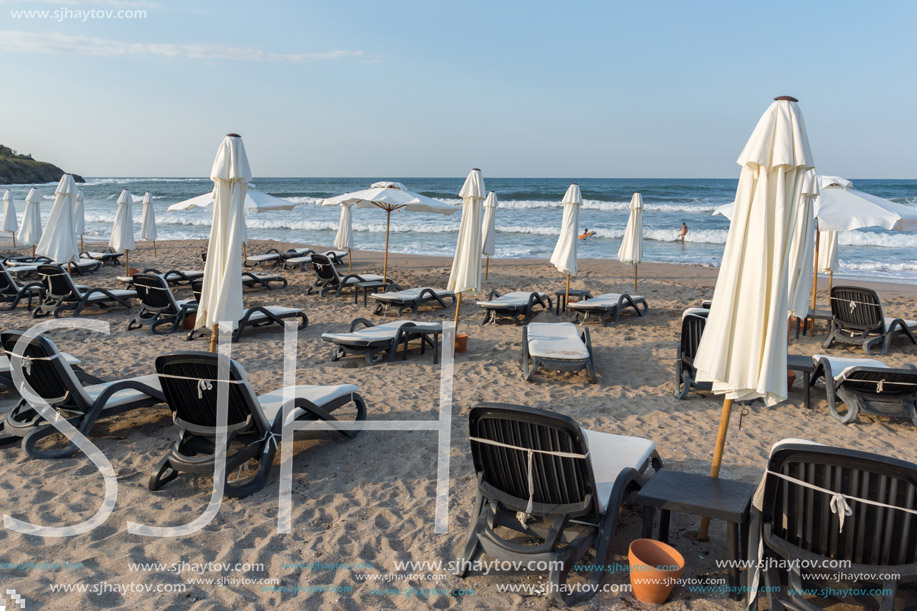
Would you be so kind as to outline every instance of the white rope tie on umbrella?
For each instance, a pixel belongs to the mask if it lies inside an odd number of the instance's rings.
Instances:
[[[534,489],[533,458],[535,453],[543,454],[565,458],[582,459],[588,458],[588,452],[584,454],[528,448],[503,443],[493,440],[475,437],[470,437],[470,441],[491,445],[498,447],[520,451],[527,453],[527,480],[529,492],[529,496],[525,511],[520,513],[526,518],[532,511],[533,507]],[[519,520],[524,524],[524,518]]]
[[[845,494],[821,487],[811,483],[786,475],[767,470],[766,473],[796,484],[831,496],[829,507],[833,513],[837,515],[839,520],[839,533],[843,532],[845,518],[853,515],[853,510],[847,500],[872,505],[878,507],[906,512],[917,516],[917,509],[913,509],[895,506],[868,499],[865,499]]]

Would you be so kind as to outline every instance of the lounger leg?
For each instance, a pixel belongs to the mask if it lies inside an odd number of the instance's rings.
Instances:
[[[479,541],[477,533],[477,527],[479,524],[481,511],[483,504],[483,495],[478,491],[471,516],[471,523],[463,552],[454,571],[454,575],[463,578],[467,575],[468,569],[479,551]]]
[[[177,478],[179,473],[172,466],[168,455],[157,464],[148,482],[148,490],[157,490],[167,483]]]

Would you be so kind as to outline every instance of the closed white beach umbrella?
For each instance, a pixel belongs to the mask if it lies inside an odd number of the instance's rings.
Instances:
[[[118,206],[109,245],[116,252],[125,252],[125,273],[128,274],[129,266],[129,251],[135,249],[135,243],[133,231],[133,227],[132,204],[133,200],[129,190],[123,189],[117,201]]]
[[[713,391],[725,397],[714,454],[710,476],[718,477],[733,401],[762,397],[769,406],[787,398],[787,338],[788,280],[791,244],[806,171],[814,166],[802,115],[794,98],[781,97],[775,99],[759,121],[738,160],[742,168],[735,200],[736,204],[726,243],[708,320],[695,358],[699,381],[712,382]],[[707,535],[705,522],[700,535]]]
[[[157,231],[151,193],[147,192],[143,195],[142,206],[142,216],[141,239],[153,242],[154,256],[156,256],[156,247]]]
[[[75,197],[73,214],[74,218],[74,233],[80,236],[80,250],[83,251],[83,235],[85,232],[85,213],[82,189],[78,189]]]
[[[801,319],[807,316],[809,309],[809,297],[812,290],[814,267],[816,233],[814,211],[814,202],[818,194],[818,187],[814,168],[810,169],[803,174],[803,183],[797,208],[795,226],[790,248],[789,279],[789,313]]]
[[[213,198],[213,218],[205,266],[202,291],[195,328],[206,327],[212,329],[210,350],[215,352],[219,324],[224,323],[235,328],[243,313],[242,286],[242,238],[244,230],[244,204],[248,185],[252,176],[242,139],[236,134],[229,134],[223,140],[217,152],[210,175],[214,183]]]
[[[820,232],[819,247],[819,254],[817,268],[820,273],[826,273],[831,274],[838,269],[838,240],[836,231],[827,230]]]
[[[343,204],[340,211],[339,226],[333,244],[336,249],[346,249],[348,253],[348,268],[352,269],[352,262],[351,250],[354,244],[353,236],[352,217],[352,205],[348,204]]]
[[[34,187],[28,193],[25,200],[26,206],[22,222],[17,235],[20,243],[32,246],[32,254],[35,255],[36,247],[42,236],[42,231],[40,211],[40,197]]]
[[[16,248],[16,238],[15,234],[18,229],[18,225],[15,208],[10,191],[6,190],[3,196],[3,207],[2,230],[5,232],[10,232],[12,235],[13,243],[13,247]]]
[[[629,208],[629,218],[618,253],[618,259],[623,263],[628,263],[634,265],[634,291],[637,291],[637,268],[643,257],[643,242],[642,219],[643,200],[640,193],[634,193]]]
[[[60,180],[55,192],[55,198],[46,227],[35,249],[36,254],[47,257],[59,263],[69,263],[79,258],[79,252],[76,241],[73,220],[73,211],[77,188],[72,175],[66,173]],[[28,196],[34,196],[32,192]],[[36,201],[38,196],[35,194]]]
[[[482,226],[482,204],[486,193],[483,177],[480,170],[476,168],[469,173],[459,194],[462,199],[462,215],[455,252],[447,289],[457,293],[455,320],[457,326],[463,292],[481,290]]]
[[[498,200],[494,191],[490,191],[487,196],[483,204],[484,213],[483,226],[483,241],[482,254],[487,257],[487,261],[485,271],[485,280],[489,274],[489,258],[495,254],[495,212],[498,205]]]
[[[562,224],[558,240],[550,261],[560,272],[566,275],[565,305],[568,301],[570,282],[570,278],[577,274],[578,215],[582,202],[581,190],[577,183],[572,183],[566,192],[562,200],[563,208]]]
[[[383,279],[387,281],[387,260],[388,256],[391,213],[399,210],[445,214],[453,214],[457,209],[438,200],[409,191],[402,183],[390,181],[381,181],[372,184],[369,189],[344,194],[322,200],[321,206],[346,205],[352,205],[358,208],[378,208],[386,211],[386,234],[383,267]]]

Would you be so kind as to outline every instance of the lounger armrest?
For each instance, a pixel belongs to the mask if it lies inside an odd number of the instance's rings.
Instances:
[[[361,325],[367,328],[375,326],[372,322],[364,318],[358,318],[353,320],[350,326],[349,332],[353,332]]]
[[[140,273],[146,274],[150,274],[161,275],[160,271],[154,268],[146,268]]]
[[[585,345],[590,356],[590,359],[592,356],[592,348],[590,332],[588,327],[583,326],[580,335],[581,339]]]
[[[340,284],[345,285],[351,279],[355,279],[359,282],[363,282],[364,280],[361,275],[355,274],[349,274],[340,278]]]
[[[165,402],[165,398],[161,390],[158,390],[143,383],[133,380],[123,380],[112,383],[103,390],[98,396],[94,402],[94,406],[104,406],[108,399],[113,395],[121,391],[131,389],[141,392],[160,402]]]
[[[392,292],[396,292],[404,290],[401,286],[393,282],[388,283],[383,289],[383,293]],[[422,297],[423,292],[421,292]]]
[[[110,290],[102,288],[91,288],[79,296],[83,299],[85,299],[95,294],[100,293],[104,295],[109,298],[119,302],[120,303],[126,302],[129,296],[120,297],[113,294]]]
[[[494,289],[493,288],[488,295],[487,301],[491,301],[496,298],[500,298],[500,294]]]
[[[530,294],[527,306],[527,311],[531,312],[535,304],[539,304],[548,309],[551,309],[550,297],[547,297],[548,301],[546,305],[544,300],[538,292],[534,292]]]

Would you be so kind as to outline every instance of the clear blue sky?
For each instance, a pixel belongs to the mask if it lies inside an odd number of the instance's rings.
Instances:
[[[787,94],[799,97],[819,172],[865,178],[914,178],[917,82],[914,77],[916,4],[908,2],[646,2],[436,1],[330,1],[0,0],[0,54],[3,70],[0,110],[4,119],[0,142],[78,173],[93,176],[205,176],[220,139],[229,130],[243,134],[254,173],[260,176],[462,176],[475,165],[491,176],[658,177],[732,177],[739,173],[734,161],[757,120],[773,96]],[[65,19],[13,18],[11,10],[60,10],[146,10],[146,19]]]

